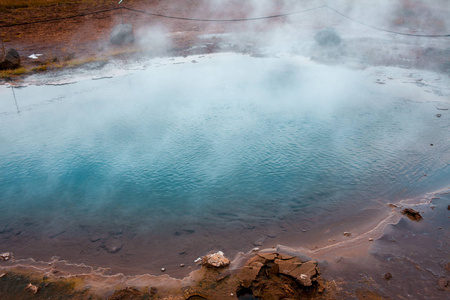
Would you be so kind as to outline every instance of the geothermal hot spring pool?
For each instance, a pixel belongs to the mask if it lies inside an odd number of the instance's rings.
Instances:
[[[155,60],[139,70],[97,80],[82,78],[66,85],[30,85],[20,88],[0,86],[0,227],[1,251],[12,251],[16,258],[47,260],[57,257],[68,262],[111,268],[111,272],[139,273],[159,273],[162,266],[171,274],[182,263],[192,267],[196,258],[212,250],[222,250],[232,258],[239,251],[247,252],[254,247],[271,247],[280,243],[290,246],[313,245],[314,237],[305,238],[310,231],[332,228],[339,221],[355,219],[368,209],[404,199],[417,197],[449,186],[450,137],[448,77],[434,73],[391,68],[371,68],[359,70],[318,64],[301,57],[289,56],[258,58],[235,54],[217,54],[203,57]]]

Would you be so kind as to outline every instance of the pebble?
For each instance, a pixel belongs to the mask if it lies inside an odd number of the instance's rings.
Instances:
[[[161,268],[161,272],[165,272],[166,270],[166,268]]]
[[[392,274],[388,272],[383,275],[383,276],[385,280],[389,280],[392,279]]]
[[[36,294],[38,292],[39,288],[38,286],[34,285],[31,283],[29,283],[26,287],[25,289],[30,291],[34,294]]]
[[[186,265],[184,264],[180,264],[180,267],[184,267]]]
[[[351,232],[344,232],[343,235],[348,237],[351,236]]]
[[[370,238],[367,240],[372,241],[373,241],[373,238]]]
[[[10,252],[6,252],[1,254],[0,255],[0,260],[4,261],[8,261],[9,260],[13,257],[13,254]]]

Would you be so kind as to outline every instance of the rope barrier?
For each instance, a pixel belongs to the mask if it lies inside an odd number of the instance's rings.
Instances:
[[[445,37],[450,37],[450,34],[442,34],[436,35],[407,33],[394,31],[367,24],[350,17],[324,3],[324,5],[295,12],[251,18],[223,19],[205,19],[181,17],[159,14],[121,6],[114,8],[70,16],[37,21],[20,23],[5,25],[1,25],[0,28],[4,28],[27,25],[51,22],[75,18],[103,13],[113,11],[120,9],[122,11],[123,9],[134,12],[148,15],[158,17],[178,20],[206,22],[240,22],[260,20],[277,18],[286,17],[292,15],[318,10],[324,8],[328,9],[344,18],[361,25],[376,30],[389,33],[400,35],[418,37],[428,37],[432,38]]]
[[[321,6],[294,12],[282,14],[250,18],[228,19],[201,19],[195,18],[179,17],[160,14],[152,13],[125,7],[123,9],[152,16],[173,19],[190,21],[211,22],[237,22],[250,21],[268,19],[284,17],[296,14],[304,13],[305,12],[317,10],[326,7],[326,4]]]
[[[19,26],[35,24],[44,23],[50,22],[63,20],[76,18],[91,15],[103,13],[120,9],[118,6],[117,8],[113,8],[104,10],[87,13],[80,14],[71,16],[57,18],[51,19],[34,21],[30,22],[19,23],[6,25],[1,25],[0,28],[5,28]]]
[[[356,23],[376,30],[385,32],[390,33],[407,36],[424,37],[429,37],[433,38],[442,37],[450,37],[450,34],[436,35],[416,34],[409,33],[405,33],[394,31],[389,30],[374,26],[367,24],[352,18],[342,13],[327,5],[325,5],[326,7],[335,13],[351,21]]]

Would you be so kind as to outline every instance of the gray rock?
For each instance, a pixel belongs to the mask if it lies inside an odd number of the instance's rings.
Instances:
[[[315,36],[315,41],[321,46],[336,46],[340,44],[341,42],[341,38],[337,32],[334,28],[327,28],[318,32]]]
[[[21,59],[20,61],[20,56],[17,50],[12,48],[11,48],[6,51],[6,53],[4,58],[0,63],[0,70],[13,69],[20,67]]]
[[[118,24],[112,31],[110,37],[110,42],[115,45],[133,44],[134,40],[133,31],[133,26],[130,24]]]
[[[125,244],[121,241],[116,239],[109,239],[107,240],[102,242],[101,247],[107,251],[108,253],[112,254],[116,253],[120,251],[124,245]]]

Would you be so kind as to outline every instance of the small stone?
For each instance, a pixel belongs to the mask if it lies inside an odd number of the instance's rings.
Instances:
[[[11,48],[7,50],[3,60],[0,57],[0,70],[15,69],[19,67],[20,67],[21,61],[20,56],[17,50],[12,48]]]
[[[341,39],[339,35],[335,29],[333,28],[325,28],[317,33],[314,38],[317,43],[321,46],[336,46],[340,44],[341,43]]]
[[[203,257],[202,258],[202,264],[207,267],[211,267],[220,268],[228,266],[230,264],[230,260],[223,255],[225,254],[221,251],[219,251],[215,253],[211,253]]]
[[[448,290],[450,287],[450,282],[447,278],[443,277],[438,280],[438,289],[444,291]]]
[[[161,272],[165,272],[166,270],[166,268],[161,268]]]
[[[194,259],[194,263],[201,263],[202,262],[202,258],[198,257],[200,258],[197,258],[195,261]]]
[[[388,272],[384,274],[383,277],[385,280],[389,280],[393,278],[391,277],[393,277],[391,273]]]
[[[25,289],[33,293],[34,294],[35,294],[39,291],[39,287],[35,285],[34,285],[31,283],[29,283],[26,287]]]
[[[348,237],[351,236],[351,232],[344,232],[343,235]]]
[[[7,261],[13,258],[13,254],[10,252],[7,252],[0,254],[0,260],[5,261]]]
[[[0,273],[0,278],[4,277],[6,274],[7,273],[2,273],[1,275]]]
[[[180,264],[180,267],[184,267],[186,265],[184,264]]]
[[[436,117],[440,118],[442,115],[440,114],[436,114]]]
[[[100,238],[102,237],[97,236],[93,236],[88,239],[92,242],[96,242],[102,239]]]
[[[251,250],[252,254],[253,252],[257,252],[261,249],[257,247],[256,247]]]
[[[372,241],[373,241],[373,238],[370,238],[367,240]]]
[[[258,239],[254,242],[253,243],[254,246],[262,246],[264,243],[266,239],[265,237],[262,237]]]
[[[119,240],[115,239],[109,239],[107,240],[102,242],[102,243],[101,247],[105,249],[108,253],[113,254],[114,254],[120,251],[124,245],[124,243]]]
[[[422,217],[419,212],[414,210],[410,208],[406,208],[402,210],[402,214],[406,215],[410,220],[417,221],[419,221],[423,218]]]
[[[133,28],[132,24],[120,24],[113,28],[110,36],[110,40],[111,44],[120,45],[129,44],[133,44],[134,40],[133,32]]]
[[[430,144],[430,146],[434,146],[434,144]]]

